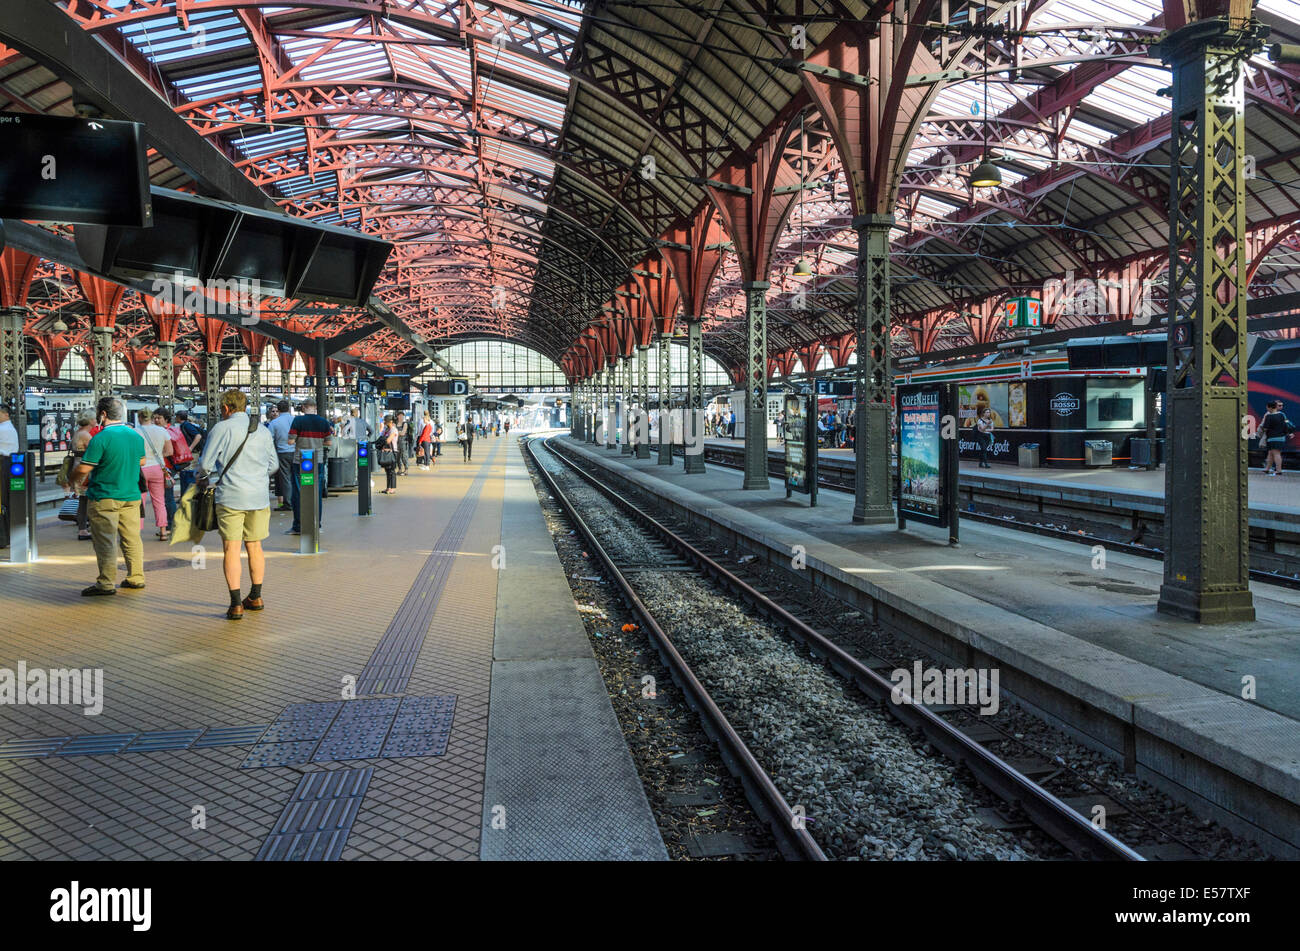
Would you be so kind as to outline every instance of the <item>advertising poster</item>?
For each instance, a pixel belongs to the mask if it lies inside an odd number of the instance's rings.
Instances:
[[[806,398],[800,395],[786,394],[784,401],[784,421],[785,473],[787,497],[791,491],[809,492],[807,446],[807,418],[805,414]]]
[[[1014,428],[1028,426],[1027,401],[1027,384],[1023,381],[1008,383],[1008,425]]]
[[[70,410],[47,410],[42,414],[40,423],[42,447],[44,452],[51,453],[58,451],[66,451],[70,448],[72,435],[74,427],[74,412]]]
[[[941,491],[941,390],[937,387],[924,387],[900,395],[900,507],[907,515],[932,520],[941,518],[943,510]]]
[[[985,383],[963,384],[959,386],[959,409],[958,416],[962,427],[973,428],[979,415],[986,408],[991,410],[993,422],[998,429],[1007,428],[1016,424],[1010,422],[1008,383]],[[1022,392],[1022,419],[1024,405]]]

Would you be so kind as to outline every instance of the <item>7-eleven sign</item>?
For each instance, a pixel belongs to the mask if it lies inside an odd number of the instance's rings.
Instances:
[[[1029,328],[1041,328],[1043,324],[1043,301],[1027,297],[1015,297],[1007,300],[1004,305],[1004,309],[1007,327],[1012,329]]]

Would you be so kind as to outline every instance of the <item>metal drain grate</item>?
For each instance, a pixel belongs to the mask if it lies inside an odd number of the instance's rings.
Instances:
[[[251,750],[241,769],[371,759],[445,755],[454,720],[456,700],[454,695],[429,697],[360,699],[346,702],[289,705]]]
[[[372,776],[373,766],[363,768],[315,772],[303,777],[286,807],[256,856],[256,861],[333,861],[340,858]]]

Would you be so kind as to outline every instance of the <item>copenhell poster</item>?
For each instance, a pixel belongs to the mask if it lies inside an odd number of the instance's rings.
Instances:
[[[804,412],[806,400],[802,395],[787,394],[784,401],[784,443],[786,455],[786,483],[789,488],[804,492],[809,491],[807,470],[806,431],[807,420]]]
[[[900,502],[904,511],[932,518],[941,517],[941,416],[940,391],[937,387],[901,394],[900,463],[901,492]]]

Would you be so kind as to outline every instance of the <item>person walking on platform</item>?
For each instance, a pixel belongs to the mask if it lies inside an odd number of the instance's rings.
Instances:
[[[169,527],[174,525],[174,515],[177,505],[175,490],[178,480],[178,473],[181,467],[177,459],[177,444],[187,446],[172,425],[172,412],[164,407],[159,407],[154,410],[152,418],[154,425],[162,429],[167,435],[171,453],[165,457],[166,461],[164,487],[164,499]]]
[[[1280,476],[1283,468],[1282,451],[1290,434],[1295,432],[1296,428],[1283,413],[1283,403],[1279,400],[1273,400],[1268,403],[1259,427],[1261,445],[1266,449],[1265,474],[1269,476]]]
[[[222,421],[211,427],[198,467],[198,477],[205,480],[216,474],[214,497],[219,534],[223,545],[223,567],[230,598],[226,618],[232,620],[242,619],[245,611],[263,611],[262,586],[264,582],[265,560],[262,543],[269,533],[270,515],[269,477],[278,470],[279,464],[273,437],[269,431],[247,413],[247,397],[239,390],[230,390],[222,395],[220,406]],[[241,600],[241,543],[247,553],[251,586],[248,596]]]
[[[309,398],[300,404],[301,413],[294,417],[289,429],[288,440],[293,449],[293,468],[291,480],[292,496],[293,524],[285,534],[294,535],[301,534],[300,519],[300,508],[301,494],[299,480],[301,453],[305,450],[311,450],[314,454],[317,471],[323,475],[319,482],[321,500],[327,498],[325,473],[328,474],[327,452],[332,443],[332,430],[327,420],[316,414],[316,402]],[[318,526],[323,524],[323,504],[318,508]]]
[[[7,471],[11,457],[21,454],[22,449],[16,428],[11,420],[9,407],[0,405],[0,463]],[[7,548],[10,543],[10,517],[9,513],[10,499],[9,481],[6,477],[0,484],[0,508],[4,509],[0,515],[0,548]]]
[[[404,412],[399,411],[396,415],[395,424],[398,440],[398,473],[405,475],[408,470],[408,463],[407,459],[410,445],[410,428]]]
[[[279,504],[275,511],[292,511],[294,447],[289,438],[289,430],[294,420],[290,400],[281,400],[277,405],[277,416],[266,425],[272,435],[278,459],[277,486]]]
[[[88,415],[81,415],[77,421],[78,430],[74,433],[71,443],[71,453],[73,457],[72,470],[74,471],[81,460],[88,445],[96,430],[94,418]],[[88,509],[88,498],[83,488],[77,487],[74,483],[73,487],[78,497],[77,523],[78,533],[78,540],[90,541],[92,537],[89,526]]]
[[[187,410],[175,410],[177,425],[187,442],[192,457],[197,456],[201,451],[205,434],[201,427],[189,420]],[[195,472],[192,466],[180,472],[180,487],[182,496],[189,487],[195,483]]]
[[[466,462],[472,461],[472,447],[474,439],[474,429],[472,425],[464,425],[463,430],[462,446],[463,452],[463,461]]]
[[[441,421],[436,421],[434,428],[433,450],[435,458],[441,456],[444,437],[444,429]]]
[[[422,425],[418,439],[417,450],[419,454],[420,468],[427,471],[433,464],[432,444],[433,440],[433,425],[429,413],[425,411]]]
[[[126,410],[121,398],[103,396],[97,404],[97,417],[102,428],[90,441],[73,476],[73,483],[84,485],[88,499],[88,516],[98,569],[97,582],[81,592],[83,596],[116,595],[117,551],[119,545],[126,564],[127,576],[121,586],[127,589],[143,589],[145,584],[141,535],[141,481],[146,452],[144,437],[126,424]]]
[[[398,455],[400,451],[398,431],[395,424],[393,416],[389,415],[384,417],[380,433],[375,442],[379,464],[384,469],[386,476],[386,487],[381,493],[391,495],[396,494],[397,484]]]
[[[994,438],[994,425],[991,409],[985,408],[981,413],[975,425],[979,434],[980,468],[992,468],[988,461],[988,455],[993,446]]]
[[[173,450],[169,436],[162,426],[154,424],[152,414],[139,413],[136,430],[144,439],[146,460],[141,472],[145,483],[145,490],[142,494],[141,532],[144,527],[144,505],[151,502],[153,508],[157,537],[167,541],[169,522],[165,497],[169,479],[167,459],[172,455]]]

